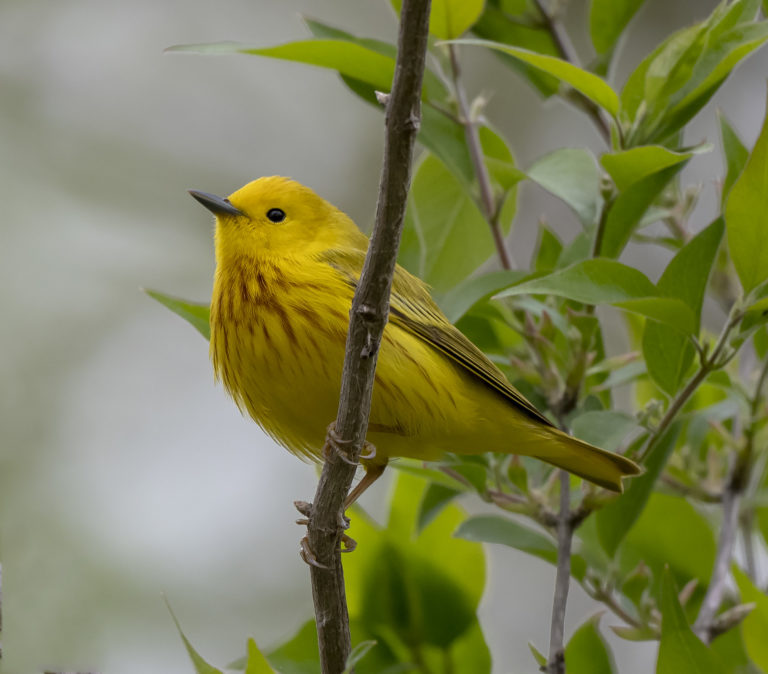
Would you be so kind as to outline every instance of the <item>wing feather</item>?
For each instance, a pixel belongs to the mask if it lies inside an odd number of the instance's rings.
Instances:
[[[499,394],[523,414],[544,425],[553,426],[552,422],[548,419],[514,387],[509,382],[504,375],[463,333],[450,323],[431,297],[425,283],[398,265],[395,270],[390,305],[390,319],[392,323],[414,335],[449,358],[466,372]],[[353,250],[331,250],[323,254],[324,260],[343,274],[351,288],[356,288],[365,252]]]

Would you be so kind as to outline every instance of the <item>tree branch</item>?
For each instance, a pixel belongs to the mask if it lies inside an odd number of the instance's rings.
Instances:
[[[410,184],[412,151],[420,122],[420,97],[427,44],[430,0],[404,0],[401,14],[395,75],[386,110],[386,135],[375,225],[359,282],[352,304],[337,419],[326,440],[329,458],[325,463],[308,519],[308,541],[316,562],[310,568],[322,674],[339,674],[344,670],[350,649],[349,622],[345,595],[340,543],[344,527],[343,503],[351,485],[367,431],[377,354],[389,309],[389,298]],[[347,455],[333,455],[336,450]]]
[[[728,320],[724,326],[718,339],[709,357],[701,356],[700,367],[684,388],[671,402],[665,414],[650,436],[649,440],[638,459],[642,463],[670,425],[685,404],[710,373],[724,365],[723,359],[727,359],[731,356],[724,356],[731,331],[743,317],[743,313],[737,310],[732,310]]]
[[[546,8],[543,0],[533,0],[544,24],[551,36],[560,58],[577,66],[580,65],[576,51],[567,33],[560,22]],[[606,143],[610,145],[611,139],[610,125],[603,116],[598,106],[579,92],[573,90],[574,96],[570,97],[571,101],[576,104],[591,117],[595,125]]]
[[[739,459],[734,456],[732,460],[733,464],[729,473],[728,483],[723,493],[723,519],[719,536],[715,561],[710,582],[693,629],[702,641],[709,643],[713,637],[711,629],[714,622],[715,615],[720,606],[725,589],[738,528],[739,514],[739,507],[741,496],[741,484],[738,476],[739,470]]]
[[[468,103],[460,78],[460,70],[455,45],[449,43],[448,48],[452,72],[455,93],[459,110],[459,121],[464,126],[466,140],[474,170],[480,188],[480,200],[479,204],[484,217],[490,226],[495,245],[502,267],[507,270],[513,268],[511,257],[505,245],[503,233],[499,222],[500,210],[500,204],[496,203],[489,173],[485,162],[476,121]]]
[[[768,372],[768,360],[761,369],[750,405],[750,416],[746,430],[744,447],[739,451],[735,451],[731,458],[732,463],[723,496],[723,520],[719,537],[716,558],[709,586],[693,629],[703,641],[710,642],[715,635],[716,614],[721,604],[729,571],[740,519],[739,509],[741,498],[749,482],[756,428],[760,418],[759,414],[763,388]],[[745,543],[752,535],[751,528],[744,531]]]
[[[570,578],[571,552],[573,528],[570,518],[570,474],[564,470],[560,470],[559,475],[561,484],[560,493],[560,504],[557,529],[558,551],[554,598],[552,612],[548,661],[546,670],[548,674],[565,674],[564,637],[564,625]]]

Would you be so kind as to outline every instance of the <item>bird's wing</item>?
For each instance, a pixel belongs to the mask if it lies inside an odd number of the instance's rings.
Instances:
[[[509,382],[504,375],[464,334],[451,324],[431,297],[425,283],[398,265],[395,271],[390,302],[390,319],[392,323],[414,335],[447,356],[465,371],[478,379],[501,395],[522,413],[538,422],[551,426],[552,422],[548,419],[514,387]],[[357,250],[333,250],[323,253],[323,260],[339,271],[352,288],[356,288],[365,253]]]

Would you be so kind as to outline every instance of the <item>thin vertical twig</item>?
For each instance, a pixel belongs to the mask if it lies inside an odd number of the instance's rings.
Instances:
[[[723,494],[723,519],[718,540],[716,557],[710,582],[695,623],[693,629],[702,641],[708,643],[714,635],[711,630],[725,590],[738,528],[741,487],[738,475],[738,458],[733,456],[733,465],[729,473],[729,480]]]
[[[749,483],[753,460],[754,438],[759,421],[763,387],[768,375],[768,360],[762,366],[750,404],[750,414],[745,432],[745,441],[742,449],[733,452],[731,459],[732,463],[723,495],[723,517],[712,576],[693,629],[703,641],[708,642],[717,634],[716,614],[720,607],[725,590],[740,522],[740,505],[743,494]],[[746,549],[751,545],[751,526],[744,526],[745,521],[741,520]]]
[[[558,550],[554,597],[552,610],[548,661],[546,670],[548,674],[565,674],[564,637],[564,625],[570,580],[571,554],[573,527],[570,516],[570,474],[564,470],[559,470],[560,484],[560,504],[557,528]]]
[[[340,547],[343,531],[346,526],[343,511],[343,504],[352,482],[367,430],[378,349],[389,312],[389,298],[402,229],[411,175],[412,152],[420,122],[420,96],[424,70],[431,0],[404,0],[401,11],[397,58],[392,89],[386,108],[386,137],[375,224],[364,265],[352,304],[337,419],[326,439],[329,459],[325,462],[312,506],[304,504],[302,511],[308,516],[308,542],[312,556],[309,560],[322,674],[339,674],[344,670],[351,644]]]
[[[569,36],[560,22],[546,7],[543,0],[533,0],[543,23],[550,35],[560,58],[580,67],[580,63],[577,53]],[[572,102],[576,102],[590,117],[606,143],[610,144],[611,138],[611,130],[610,125],[597,105],[579,92],[574,91]]]
[[[461,73],[455,45],[449,43],[448,48],[454,87],[459,113],[460,122],[464,127],[467,145],[480,192],[480,200],[479,204],[484,217],[489,224],[499,259],[503,268],[508,270],[513,268],[513,262],[505,244],[503,232],[499,221],[500,215],[500,206],[494,197],[491,179],[485,161],[476,120],[473,116],[461,80]]]

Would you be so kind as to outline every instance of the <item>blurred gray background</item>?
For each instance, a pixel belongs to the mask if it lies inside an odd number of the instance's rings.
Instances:
[[[139,292],[145,286],[200,301],[209,299],[213,264],[211,218],[184,191],[191,187],[225,195],[262,174],[287,174],[307,184],[369,228],[374,210],[381,151],[383,116],[348,92],[333,73],[295,64],[243,56],[211,57],[162,53],[170,44],[231,39],[267,45],[304,37],[301,12],[362,35],[394,40],[395,19],[386,0],[133,0],[1,0],[0,5],[0,269],[2,304],[0,367],[0,518],[3,571],[4,673],[25,674],[48,668],[122,674],[193,671],[162,599],[168,597],[191,641],[219,667],[242,654],[249,635],[268,648],[288,636],[312,614],[307,570],[296,552],[301,534],[291,501],[312,497],[316,471],[272,444],[213,384],[206,343],[191,327]],[[533,672],[527,641],[546,646],[554,570],[513,551],[488,548],[489,582],[480,613],[498,672]],[[556,100],[542,105],[531,89],[490,55],[474,50],[464,53],[469,93],[494,92],[487,114],[506,135],[522,168],[547,151],[563,146],[602,148],[587,118]],[[751,147],[764,112],[768,50],[745,63],[692,125],[686,141],[718,140],[714,110],[720,106]],[[620,84],[637,61],[668,33],[709,13],[715,0],[648,0],[624,44],[613,82]],[[512,248],[517,262],[527,265],[538,219],[542,214],[567,239],[578,227],[569,211],[536,187],[523,186]],[[705,187],[694,221],[700,228],[713,213],[721,167],[719,149],[686,168],[685,178]],[[651,672],[656,648],[612,640],[623,672]],[[577,46],[585,57],[586,1],[573,0],[568,18]],[[595,608],[575,586],[567,615],[571,629]],[[373,513],[382,512],[387,492],[384,481],[363,500]],[[647,260],[647,272],[655,279],[665,258]]]

